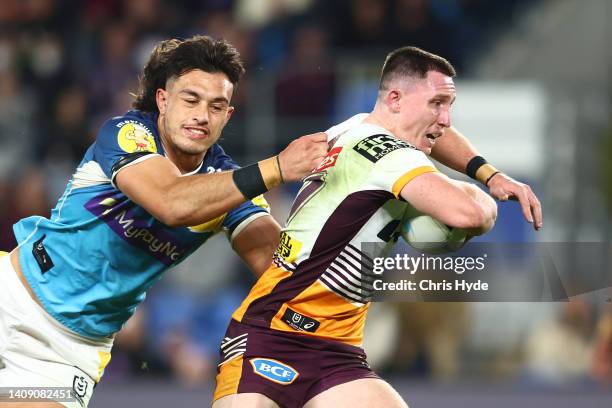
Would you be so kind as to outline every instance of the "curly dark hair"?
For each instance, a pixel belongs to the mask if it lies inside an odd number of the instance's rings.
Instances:
[[[389,82],[397,77],[405,77],[405,76],[422,79],[426,77],[428,71],[437,71],[451,77],[455,77],[456,72],[453,66],[444,58],[416,47],[410,46],[406,46],[395,50],[388,54],[382,69],[379,88],[381,90],[387,89]]]
[[[195,69],[199,69],[209,73],[221,72],[227,76],[235,87],[245,71],[239,52],[229,43],[222,39],[214,39],[208,36],[198,35],[185,40],[175,39],[160,41],[154,48],[148,61],[139,77],[139,89],[132,104],[135,109],[146,112],[158,112],[156,101],[156,91],[161,88],[165,89],[167,80]]]

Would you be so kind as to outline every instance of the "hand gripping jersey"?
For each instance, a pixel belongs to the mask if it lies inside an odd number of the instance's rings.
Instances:
[[[231,240],[253,219],[267,214],[267,205],[261,197],[248,202],[210,222],[188,228],[171,228],[161,223],[116,188],[113,183],[115,175],[123,168],[164,153],[157,129],[157,116],[129,110],[124,116],[111,119],[103,125],[95,142],[88,150],[51,214],[50,220],[39,216],[27,217],[13,226],[20,249],[20,262],[26,279],[48,313],[74,332],[87,337],[105,337],[117,332],[133,313],[137,305],[144,300],[146,290],[161,277],[162,272],[181,261],[217,232],[227,230]],[[201,166],[192,173],[205,173],[233,169],[238,167],[216,143],[208,151]]]
[[[372,293],[372,256],[380,256],[394,244],[393,235],[406,211],[414,209],[398,198],[403,187],[419,174],[436,171],[431,161],[421,152],[378,126],[357,123],[337,137],[325,160],[305,181],[294,202],[272,265],[258,281],[243,304],[232,314],[235,320],[251,325],[327,338],[353,345],[361,345],[365,317]],[[380,242],[380,254],[365,254],[360,247],[363,242]]]

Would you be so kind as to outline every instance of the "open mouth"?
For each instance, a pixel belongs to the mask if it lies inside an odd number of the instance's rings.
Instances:
[[[207,137],[209,133],[207,129],[190,127],[186,127],[184,128],[192,138],[203,138]]]
[[[436,139],[441,136],[441,133],[427,133],[426,136],[432,143],[435,142]]]

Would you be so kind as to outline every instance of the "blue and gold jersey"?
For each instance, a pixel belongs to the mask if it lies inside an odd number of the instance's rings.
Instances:
[[[48,219],[40,216],[24,218],[13,226],[20,249],[20,261],[25,277],[38,298],[49,313],[71,330],[86,337],[105,337],[117,332],[133,313],[138,304],[144,300],[146,290],[161,277],[162,272],[180,262],[217,232],[226,231],[231,240],[252,220],[268,214],[267,202],[261,197],[249,201],[213,220],[198,226],[173,228],[164,225],[114,186],[114,177],[121,169],[164,153],[157,129],[157,116],[130,110],[123,116],[110,119],[102,127],[95,142],[89,148]],[[230,170],[239,167],[217,144],[210,147],[200,167],[190,174]]]

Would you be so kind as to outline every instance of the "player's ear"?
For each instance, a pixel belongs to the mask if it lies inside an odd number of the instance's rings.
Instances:
[[[160,115],[161,115],[165,114],[167,105],[167,93],[166,89],[158,88],[156,92],[156,102]]]
[[[387,92],[385,99],[385,103],[390,111],[397,114],[400,110],[400,103],[402,95],[401,91],[398,89],[392,89]]]
[[[232,106],[229,106],[226,113],[225,123],[227,124],[232,115],[235,110],[236,109]]]

